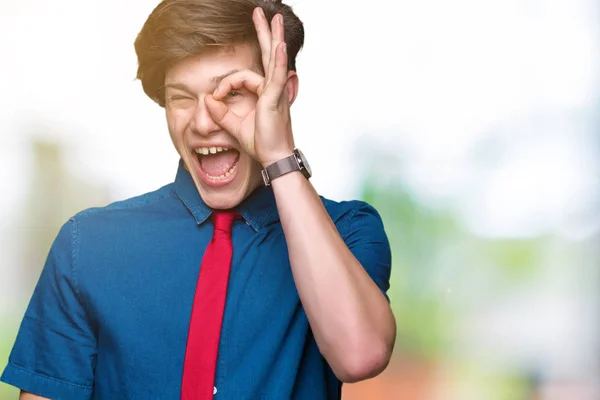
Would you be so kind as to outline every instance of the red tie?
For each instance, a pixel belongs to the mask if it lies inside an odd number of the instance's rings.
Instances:
[[[207,247],[202,262],[194,299],[188,336],[184,365],[181,395],[181,400],[208,400],[213,398],[214,383],[218,348],[232,255],[232,243],[231,236],[232,224],[238,213],[232,212],[213,212],[214,233],[212,239]]]

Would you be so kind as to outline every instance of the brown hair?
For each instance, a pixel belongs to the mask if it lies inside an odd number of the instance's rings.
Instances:
[[[188,57],[200,54],[215,47],[228,48],[242,44],[254,45],[259,69],[263,72],[259,45],[252,18],[253,10],[257,7],[262,7],[269,22],[278,13],[283,15],[288,57],[288,68],[296,71],[296,57],[304,42],[304,31],[303,24],[288,5],[282,4],[281,0],[163,0],[151,13],[137,37],[134,44],[138,60],[137,78],[141,81],[144,93],[164,108],[164,83],[166,71],[176,62]]]

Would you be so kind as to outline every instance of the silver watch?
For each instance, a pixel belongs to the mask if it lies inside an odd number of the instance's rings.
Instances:
[[[265,186],[269,186],[272,180],[287,173],[295,171],[300,171],[308,179],[312,176],[312,172],[308,163],[304,155],[300,150],[296,148],[291,155],[272,164],[262,170],[262,175]]]

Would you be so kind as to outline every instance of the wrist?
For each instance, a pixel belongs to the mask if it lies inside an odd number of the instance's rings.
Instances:
[[[303,181],[310,182],[306,178],[301,171],[292,171],[273,180],[271,183],[271,185],[275,191],[277,187],[283,193],[291,193],[295,190],[294,188],[300,187]]]

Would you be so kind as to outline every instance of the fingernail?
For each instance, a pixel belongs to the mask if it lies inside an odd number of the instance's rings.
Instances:
[[[282,49],[285,55],[286,53],[287,55],[287,45],[288,44],[284,43],[283,42]]]
[[[264,13],[264,11],[261,6],[259,9],[259,15],[264,19],[266,19],[266,17]]]
[[[282,26],[284,24],[284,20],[282,15],[278,15],[279,22]]]

